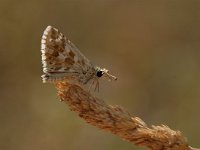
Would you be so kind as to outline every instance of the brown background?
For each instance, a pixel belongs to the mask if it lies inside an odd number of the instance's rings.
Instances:
[[[104,149],[109,150],[124,150],[141,149],[110,134],[99,130],[92,126],[87,124],[74,113],[70,111],[64,103],[60,103],[53,85],[47,84],[42,84],[40,77],[42,73],[40,47],[40,41],[43,31],[47,25],[52,25],[58,28],[70,39],[74,42],[85,55],[94,63],[107,68],[120,79],[116,82],[111,82],[101,81],[100,92],[95,94],[111,104],[117,104],[125,107],[134,115],[143,118],[147,123],[156,125],[165,124],[169,126],[173,129],[179,129],[188,137],[190,145],[198,147],[200,135],[200,113],[199,109],[200,103],[200,0],[153,0],[149,1],[137,0],[61,0],[54,1],[36,0],[29,1],[23,0],[0,0],[0,65],[1,69],[0,86],[0,149],[5,150],[53,150],[57,149],[62,150],[100,150]]]

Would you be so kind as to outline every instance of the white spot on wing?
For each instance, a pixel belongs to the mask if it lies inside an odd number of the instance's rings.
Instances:
[[[42,49],[41,51],[43,55],[44,54],[46,53],[45,50]]]
[[[45,61],[47,58],[45,55],[42,55],[42,61]]]
[[[44,40],[43,38],[41,41],[42,44],[45,44],[46,42],[45,38]]]
[[[53,28],[50,26],[48,26],[44,32],[44,35],[48,35],[49,31]]]
[[[43,68],[43,72],[47,73],[48,71],[48,69],[47,68]]]
[[[43,34],[42,39],[46,40],[48,38],[46,37],[48,36],[44,35]]]
[[[45,61],[41,62],[43,63],[43,67],[45,67],[46,69],[47,65],[47,62]]]
[[[41,49],[45,49],[46,45],[42,43],[41,45]]]

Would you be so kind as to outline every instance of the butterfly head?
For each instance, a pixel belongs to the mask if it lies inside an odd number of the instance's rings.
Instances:
[[[117,77],[114,76],[108,73],[110,72],[106,69],[104,67],[103,69],[98,67],[96,67],[96,76],[99,78],[103,76],[107,77],[110,81],[113,80],[117,80]]]

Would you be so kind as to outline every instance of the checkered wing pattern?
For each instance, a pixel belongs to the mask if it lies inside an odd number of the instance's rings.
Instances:
[[[43,82],[48,82],[65,81],[70,81],[74,80],[82,82],[87,82],[93,75],[95,71],[93,66],[90,62],[78,49],[74,44],[70,41],[57,29],[51,26],[48,26],[45,30],[42,37],[41,44],[42,59],[43,69],[44,75],[42,75]]]

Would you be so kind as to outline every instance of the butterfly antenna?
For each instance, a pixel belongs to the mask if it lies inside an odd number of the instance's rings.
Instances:
[[[116,79],[118,78],[108,73],[108,71],[105,72],[105,73],[110,80],[110,81],[114,80],[118,80]]]

